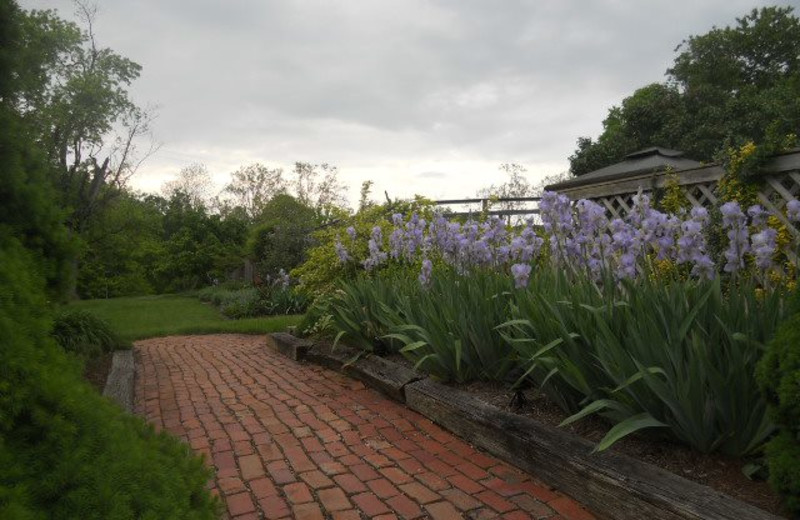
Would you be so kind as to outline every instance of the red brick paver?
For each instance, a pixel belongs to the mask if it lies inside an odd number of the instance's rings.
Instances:
[[[420,415],[345,376],[318,366],[294,362],[268,349],[263,337],[230,335],[157,338],[136,343],[136,410],[157,427],[181,437],[217,471],[212,487],[224,500],[229,518],[306,518],[310,519],[421,518],[563,518],[569,520],[590,520],[595,518],[579,504],[511,466],[478,451]]]

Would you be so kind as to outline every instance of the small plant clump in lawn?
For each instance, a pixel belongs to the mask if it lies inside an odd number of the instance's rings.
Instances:
[[[56,315],[53,326],[52,335],[58,344],[66,351],[77,355],[83,358],[88,359],[130,346],[122,342],[107,322],[91,312],[84,310],[67,308]]]
[[[309,300],[308,296],[297,290],[288,274],[281,270],[276,277],[267,279],[264,283],[258,286],[234,285],[211,286],[198,291],[198,298],[217,306],[222,314],[229,318],[236,319],[261,316],[300,314],[306,311]]]

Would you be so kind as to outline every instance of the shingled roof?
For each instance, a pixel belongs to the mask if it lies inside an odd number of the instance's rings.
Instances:
[[[683,152],[659,147],[650,147],[627,155],[621,162],[602,168],[563,182],[545,187],[547,191],[555,191],[608,181],[645,173],[663,171],[669,168],[677,171],[700,167],[702,163],[685,157]]]

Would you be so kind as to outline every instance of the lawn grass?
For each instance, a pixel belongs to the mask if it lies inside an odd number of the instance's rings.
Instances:
[[[106,320],[123,340],[132,341],[153,337],[174,335],[226,333],[261,334],[284,330],[289,326],[299,323],[301,315],[251,318],[236,320],[225,319],[213,306],[201,302],[196,298],[177,295],[149,296],[89,300],[73,302],[68,306],[89,311]]]

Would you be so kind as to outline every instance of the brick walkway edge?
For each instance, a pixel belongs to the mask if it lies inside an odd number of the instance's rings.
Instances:
[[[461,519],[541,519],[589,520],[595,518],[579,504],[515,468],[477,450],[420,415],[349,378],[321,367],[294,362],[266,348],[264,337],[234,335],[157,338],[135,343],[137,370],[135,389],[135,411],[156,426],[184,439],[217,470],[212,489],[224,499],[227,517],[238,520],[283,518],[310,519]]]

